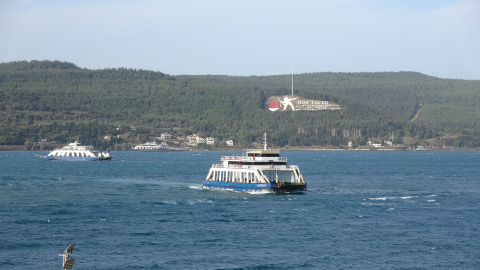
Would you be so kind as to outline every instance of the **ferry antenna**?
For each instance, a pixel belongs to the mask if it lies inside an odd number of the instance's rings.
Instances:
[[[262,135],[264,135],[264,150],[267,150],[267,145],[266,132]]]

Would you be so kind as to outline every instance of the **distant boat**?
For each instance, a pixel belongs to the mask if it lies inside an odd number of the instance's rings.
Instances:
[[[150,143],[148,142],[144,143],[146,144],[141,144],[134,147],[132,147],[132,151],[148,152],[167,151],[174,151],[174,149],[170,147],[164,142],[163,141],[159,144],[158,144],[154,141]]]
[[[52,150],[48,155],[42,157],[49,160],[76,161],[108,161],[113,158],[108,151],[104,152],[97,150],[92,146],[86,146],[82,145],[77,141],[69,144],[59,149]]]
[[[302,192],[307,190],[307,186],[297,165],[287,165],[287,157],[280,157],[280,150],[267,149],[266,136],[265,132],[265,142],[264,149],[247,150],[245,156],[221,156],[222,163],[212,165],[206,178],[203,182],[203,189],[222,190],[228,190],[240,192],[284,193],[295,192]]]

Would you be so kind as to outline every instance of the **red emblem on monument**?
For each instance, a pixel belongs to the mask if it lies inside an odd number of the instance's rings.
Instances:
[[[279,109],[279,105],[274,99],[273,103],[270,103],[269,106],[269,110],[271,111],[275,111]]]

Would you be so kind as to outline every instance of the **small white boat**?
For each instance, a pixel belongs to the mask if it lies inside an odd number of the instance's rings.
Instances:
[[[150,142],[152,143],[146,142],[145,144],[141,144],[134,147],[132,147],[132,151],[148,152],[163,151],[174,151],[174,149],[170,147],[164,142],[163,141],[159,144],[156,143],[156,141]]]

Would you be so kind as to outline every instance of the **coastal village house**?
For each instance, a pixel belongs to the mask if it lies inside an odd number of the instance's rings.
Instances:
[[[167,139],[171,139],[172,137],[172,135],[168,133],[161,133],[161,137],[159,137],[163,140]]]
[[[197,144],[205,144],[206,143],[206,139],[202,138],[198,137],[200,138],[197,138]]]
[[[180,143],[188,143],[189,141],[189,140],[186,136],[182,135],[180,136],[177,137],[177,138]]]
[[[233,146],[234,144],[233,140],[229,140],[225,142],[227,143],[226,144],[229,146]]]
[[[195,140],[199,138],[200,138],[199,134],[192,134],[194,135],[189,135],[187,136],[188,140],[192,139],[196,139]]]
[[[119,134],[118,133],[117,138],[121,139],[125,139],[125,134]]]
[[[106,140],[110,141],[112,136],[108,135],[106,135],[105,137],[104,135],[104,140]]]
[[[198,135],[200,134],[192,134],[194,135],[183,136],[185,135],[179,136],[177,138],[179,142],[179,143],[184,144],[191,146],[196,146],[199,144],[205,144],[210,145],[214,144],[215,140],[213,137],[202,138]]]

